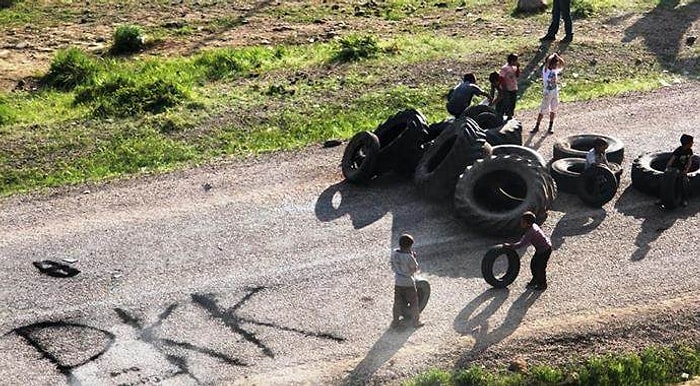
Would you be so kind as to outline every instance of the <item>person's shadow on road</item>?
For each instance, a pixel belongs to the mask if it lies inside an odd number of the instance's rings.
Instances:
[[[474,345],[470,351],[462,355],[460,362],[468,364],[475,356],[508,337],[518,328],[528,310],[540,296],[542,292],[526,290],[513,302],[501,324],[495,328],[491,328],[491,324],[495,324],[492,318],[503,305],[509,296],[511,290],[490,288],[474,299],[458,314],[453,323],[454,330],[463,335],[472,335],[475,341]],[[474,313],[482,307],[481,311],[476,314]]]
[[[345,378],[340,385],[346,386],[366,384],[375,372],[379,369],[397,353],[416,329],[411,328],[396,329],[389,328],[384,333],[368,352],[365,357]]]
[[[553,250],[559,249],[567,238],[587,234],[593,231],[604,221],[607,216],[607,212],[604,208],[574,207],[571,205],[567,208],[563,217],[558,221],[553,230],[551,236],[552,246]],[[577,200],[579,197],[572,197]]]
[[[690,206],[683,208],[678,208],[674,210],[665,210],[659,207],[654,204],[655,198],[646,195],[639,192],[630,184],[615,203],[615,208],[621,213],[627,216],[631,216],[637,219],[642,219],[641,230],[634,241],[637,248],[630,256],[630,260],[637,261],[643,260],[652,248],[652,244],[660,237],[662,233],[673,226],[678,219],[685,219],[697,213],[700,208],[700,203],[691,201]]]

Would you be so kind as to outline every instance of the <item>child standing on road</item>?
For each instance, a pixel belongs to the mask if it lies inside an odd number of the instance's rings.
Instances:
[[[542,70],[543,90],[543,96],[538,115],[535,127],[530,131],[535,134],[539,129],[540,124],[544,114],[549,114],[549,127],[548,132],[553,134],[553,123],[558,108],[559,100],[559,74],[562,70],[564,65],[564,61],[556,52],[546,57]]]
[[[410,310],[412,317],[413,327],[417,328],[423,325],[419,317],[418,295],[415,282],[415,275],[418,270],[416,255],[412,248],[414,241],[413,237],[408,234],[402,234],[399,239],[399,249],[393,250],[391,258],[391,266],[394,273],[394,279],[395,285],[394,289],[393,320],[391,325],[393,329],[399,326],[403,308],[410,304]]]
[[[682,180],[682,191],[681,195],[683,200],[682,204],[684,207],[688,205],[689,181],[687,174],[689,173],[692,162],[693,153],[692,148],[694,138],[687,134],[683,134],[680,138],[681,145],[674,150],[666,166],[668,168],[676,168],[680,171]]]
[[[505,243],[503,247],[517,249],[531,245],[535,246],[535,253],[532,258],[530,267],[532,275],[532,280],[527,284],[527,288],[541,291],[547,289],[546,268],[547,264],[552,251],[552,244],[550,238],[546,236],[539,226],[536,223],[536,217],[534,213],[527,211],[521,216],[521,228],[525,231],[521,239],[516,244]]]
[[[507,116],[507,120],[509,120],[513,117],[517,98],[518,84],[518,78],[520,74],[518,54],[512,53],[507,56],[507,62],[501,69],[499,73],[501,89],[503,93],[503,99],[501,103],[501,111],[497,110],[499,114]]]

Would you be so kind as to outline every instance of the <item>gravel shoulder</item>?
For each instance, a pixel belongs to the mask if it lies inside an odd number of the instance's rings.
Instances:
[[[65,320],[97,327],[116,336],[115,341],[100,357],[81,365],[75,341],[50,340],[52,349],[65,353],[68,372],[84,383],[125,383],[165,374],[172,384],[323,384],[396,383],[432,366],[447,368],[468,363],[502,366],[518,355],[533,363],[560,362],[589,354],[638,348],[648,344],[697,339],[700,310],[700,266],[695,238],[700,222],[700,201],[678,212],[660,212],[651,199],[631,189],[629,175],[631,160],[642,152],[673,149],[683,131],[699,136],[700,113],[687,104],[700,92],[699,83],[685,83],[653,92],[563,105],[553,135],[539,134],[525,140],[549,159],[553,143],[565,135],[592,132],[617,136],[626,144],[625,171],[617,197],[600,211],[583,207],[575,197],[561,193],[544,227],[554,238],[555,250],[549,268],[552,286],[542,294],[524,291],[526,268],[509,290],[492,291],[480,276],[478,262],[488,246],[503,241],[478,235],[453,216],[449,205],[427,201],[417,195],[410,183],[388,176],[364,188],[343,185],[339,167],[343,147],[323,149],[314,145],[300,152],[278,153],[167,174],[61,189],[48,194],[14,196],[0,200],[2,271],[13,273],[0,279],[0,293],[6,304],[0,311],[0,362],[11,364],[0,371],[0,378],[16,382],[28,376],[40,383],[55,383],[67,378],[17,336],[18,328],[35,322]],[[388,331],[391,279],[386,263],[389,249],[404,230],[415,234],[422,270],[434,288],[424,317],[428,324],[418,331]],[[69,281],[39,276],[31,264],[32,260],[76,257],[82,273]],[[213,352],[234,356],[247,365],[237,365],[211,356]],[[535,120],[534,111],[518,112],[526,128]],[[135,367],[138,362],[140,375],[118,372]],[[262,346],[240,332],[249,330]]]

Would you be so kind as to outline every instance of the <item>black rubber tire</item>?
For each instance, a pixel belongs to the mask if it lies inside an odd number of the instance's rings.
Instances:
[[[579,182],[578,195],[583,202],[593,207],[601,207],[614,198],[619,186],[619,179],[611,169],[603,165],[593,165],[582,172],[579,178]]]
[[[422,144],[428,140],[428,127],[425,116],[415,109],[406,109],[397,113],[378,126],[374,131],[380,143],[380,152],[377,160],[376,169],[376,174],[382,174],[389,171],[396,171],[401,174],[412,174],[423,153]]]
[[[522,145],[522,125],[518,120],[512,119],[501,126],[496,128],[490,129],[486,131],[487,142],[493,146],[510,144],[515,145]]]
[[[348,182],[360,184],[366,183],[376,176],[376,164],[380,149],[379,139],[371,132],[364,131],[356,134],[349,142],[345,149],[341,164],[342,173]]]
[[[660,199],[665,209],[674,209],[681,205],[683,200],[682,193],[682,181],[679,169],[670,167],[665,170],[660,189]]]
[[[429,125],[427,130],[428,134],[427,141],[431,141],[435,139],[443,131],[453,123],[455,119],[454,117],[449,117],[441,121]]]
[[[414,181],[419,191],[425,196],[436,199],[442,199],[452,196],[458,179],[468,165],[472,164],[476,160],[491,154],[491,146],[487,143],[483,133],[471,118],[460,118],[455,121],[437,137],[421,159],[415,171]]]
[[[481,268],[483,277],[487,283],[496,288],[504,288],[513,283],[519,274],[520,268],[520,257],[516,251],[511,248],[507,248],[502,245],[497,245],[490,248],[482,259]],[[505,254],[508,260],[508,268],[505,274],[500,277],[496,277],[493,272],[494,263],[498,257]]]
[[[614,137],[597,134],[581,134],[569,136],[555,143],[553,147],[553,159],[556,160],[564,158],[585,158],[588,151],[593,147],[593,143],[596,138],[603,138],[608,144],[608,148],[606,152],[606,156],[608,161],[613,163],[622,164],[624,157],[624,145],[621,140]]]
[[[468,117],[475,120],[479,115],[485,112],[491,113],[497,116],[497,113],[495,109],[489,106],[485,105],[477,104],[479,105],[473,105],[469,107],[463,111],[459,118]]]
[[[455,194],[455,212],[476,230],[483,233],[498,235],[507,235],[520,233],[520,218],[525,211],[532,211],[536,216],[539,224],[546,219],[546,214],[557,194],[556,184],[544,167],[527,159],[511,155],[497,155],[478,160],[468,167],[457,183]],[[507,192],[507,197],[500,193]]]
[[[564,192],[575,194],[578,194],[579,184],[579,179],[581,174],[585,168],[585,159],[579,158],[565,158],[554,161],[550,166],[550,174],[556,182],[558,189]]]
[[[419,312],[422,312],[425,308],[429,300],[431,292],[431,288],[429,282],[424,279],[418,279],[415,281],[418,298],[418,306]],[[410,306],[406,306],[402,308],[402,315],[404,319],[409,319],[412,317],[410,311]]]
[[[632,186],[640,192],[653,196],[660,197],[660,189],[665,169],[672,152],[653,152],[642,154],[633,161],[631,173]],[[700,156],[694,154],[691,161],[691,167],[688,174],[689,184],[689,196],[700,195]]]
[[[485,130],[488,130],[501,127],[503,124],[503,119],[498,117],[498,115],[494,112],[488,111],[480,113],[474,119],[481,128]]]
[[[516,155],[530,160],[539,164],[543,167],[546,167],[546,162],[544,158],[540,153],[533,149],[528,147],[519,145],[506,144],[504,145],[498,145],[492,147],[492,155],[508,155],[506,154]]]

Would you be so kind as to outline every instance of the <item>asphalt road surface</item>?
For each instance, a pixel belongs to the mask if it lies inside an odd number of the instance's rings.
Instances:
[[[419,196],[410,183],[388,175],[363,188],[343,183],[339,165],[344,146],[328,149],[313,147],[294,153],[281,153],[168,174],[73,188],[51,194],[5,198],[0,203],[0,259],[3,274],[0,278],[0,384],[167,385],[214,384],[352,384],[399,381],[433,365],[446,366],[465,355],[524,334],[575,331],[579,326],[625,315],[639,316],[665,306],[700,308],[699,198],[680,210],[666,212],[653,205],[654,199],[630,187],[630,162],[644,151],[672,151],[683,131],[700,137],[700,112],[694,105],[700,90],[699,84],[671,86],[654,93],[563,105],[553,134],[523,135],[527,143],[551,159],[553,141],[569,134],[598,133],[613,135],[625,142],[625,170],[617,196],[602,209],[587,208],[576,197],[561,192],[543,228],[552,236],[555,249],[549,264],[549,289],[543,292],[525,291],[532,248],[524,252],[522,273],[508,290],[493,290],[481,279],[480,260],[489,246],[506,240],[477,234],[455,216],[449,202],[432,202]],[[387,259],[402,232],[414,234],[422,275],[431,282],[432,296],[422,316],[427,325],[419,329],[390,330],[393,279]],[[77,260],[69,266],[81,271],[73,276],[50,265],[36,267],[32,262]],[[520,115],[527,132],[537,113],[523,110]]]

